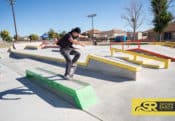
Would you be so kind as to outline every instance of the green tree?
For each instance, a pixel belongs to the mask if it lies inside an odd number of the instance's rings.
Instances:
[[[39,40],[39,36],[36,34],[32,34],[29,36],[30,40]]]
[[[52,29],[50,29],[48,33],[49,39],[58,38],[59,36],[59,34]]]
[[[164,30],[167,26],[173,19],[172,13],[168,11],[170,3],[170,1],[168,0],[151,0],[152,11],[154,15],[153,23],[154,25],[154,31],[158,33],[159,37],[159,41],[161,41],[162,37],[161,39],[161,35]]]
[[[6,30],[4,30],[0,32],[0,35],[3,40],[8,41],[12,41],[12,37],[10,37],[10,32]]]

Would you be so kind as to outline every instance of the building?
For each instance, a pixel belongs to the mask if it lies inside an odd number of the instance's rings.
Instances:
[[[175,41],[175,22],[170,23],[168,26],[167,26],[162,34],[162,40],[167,41]],[[159,40],[159,37],[157,33],[153,31],[155,30],[151,29],[144,32],[144,34],[146,34],[149,41],[152,41]]]
[[[118,36],[126,36],[127,34],[125,31],[114,29],[107,31],[102,31],[96,36],[99,38],[106,38],[113,39],[117,37]]]
[[[118,36],[126,36],[127,34],[125,31],[114,29],[107,31],[102,31],[95,29],[94,30],[94,37],[98,39],[106,39],[104,38],[112,39],[116,38]],[[91,30],[84,32],[83,34],[92,36],[93,31]]]
[[[101,31],[97,29],[93,29],[95,30],[89,30],[83,33],[83,35],[88,35],[86,36],[92,37],[92,33],[94,38],[95,37],[101,32]]]
[[[142,40],[143,39],[143,35],[142,32],[136,32],[135,35],[135,40]],[[127,32],[127,39],[129,40],[133,40],[134,39],[133,32]]]

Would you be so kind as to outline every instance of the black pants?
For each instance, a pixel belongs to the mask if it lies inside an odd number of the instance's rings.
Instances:
[[[64,76],[65,75],[66,76],[70,74],[70,72],[72,65],[73,64],[77,62],[80,56],[80,53],[73,48],[61,48],[60,51],[61,53],[64,57],[66,61],[66,68]],[[74,55],[73,59],[72,60],[70,55]]]

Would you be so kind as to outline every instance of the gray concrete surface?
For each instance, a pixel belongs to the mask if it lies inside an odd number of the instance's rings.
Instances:
[[[131,115],[131,102],[132,98],[143,98],[141,97],[150,98],[175,98],[175,63],[172,62],[169,69],[148,69],[146,68],[141,71],[142,77],[139,81],[132,81],[121,78],[114,77],[105,75],[100,73],[96,73],[84,70],[76,73],[75,78],[90,83],[93,87],[99,99],[99,103],[86,110],[87,113],[76,109],[72,106],[60,99],[58,99],[53,95],[31,83],[27,80],[23,79],[25,70],[27,68],[40,67],[48,69],[53,70],[58,73],[64,73],[64,68],[62,67],[51,65],[28,59],[17,59],[9,58],[6,52],[0,50],[3,57],[0,61],[2,66],[0,69],[1,74],[0,77],[0,97],[6,98],[8,99],[4,99],[0,98],[0,121],[27,121],[32,120],[43,121],[57,121],[55,120],[68,121],[72,120],[79,121],[95,121],[99,120],[108,121],[175,121],[175,116],[135,116]]]
[[[118,67],[107,64],[105,64],[101,62],[93,60],[90,60],[89,65],[88,64],[87,68],[90,72],[92,70],[97,72],[98,73],[104,74],[118,78],[117,77],[125,78],[127,79],[136,81],[139,80],[140,74],[139,70],[138,72],[129,70],[127,69],[125,69]]]
[[[54,95],[30,82],[30,81],[25,78],[24,77],[24,69],[29,68],[36,66],[41,63],[34,62],[34,63],[30,60],[17,60],[13,59],[3,58],[0,62],[2,66],[0,69],[0,112],[1,116],[0,117],[0,121],[54,121],[68,121],[74,119],[72,120],[81,121],[99,121],[98,119],[94,117],[87,113],[77,109],[68,103],[58,98]],[[26,68],[22,67],[26,66]],[[57,70],[59,69],[58,67]]]
[[[140,76],[140,75],[139,71],[134,71],[120,67],[110,65],[110,64],[105,63],[95,60],[90,59],[90,60],[87,66],[78,66],[85,69],[86,69],[90,71],[93,71],[91,70],[98,72],[108,75],[118,77],[122,77],[133,80],[138,80]],[[61,62],[57,61],[57,57],[59,59],[64,59],[60,53],[59,54],[59,49],[56,50],[58,51],[57,54],[59,56],[53,55],[51,55],[51,51],[47,49],[44,49],[43,51],[47,51],[43,53],[42,51],[43,50],[11,50],[11,53],[16,57],[21,56],[19,57],[26,58],[31,58],[31,57],[36,59],[40,59],[41,61],[58,62],[61,64],[64,64]],[[106,51],[105,49],[106,53],[102,51],[104,50],[98,49],[101,50],[104,55],[108,55],[102,57],[108,60],[112,60],[120,63],[123,64],[137,68],[139,66],[135,66],[135,65],[123,60],[124,61],[117,61],[108,56],[109,53],[107,48]],[[91,53],[87,53],[85,54],[81,54],[84,58],[81,57],[80,60],[81,60],[80,62],[86,63],[86,58],[88,54],[90,54]],[[94,55],[101,58],[101,54],[99,57],[97,53]],[[81,51],[80,51],[81,53],[83,52]],[[87,51],[86,48],[85,50]],[[54,61],[53,59],[54,57]],[[99,52],[100,54],[100,51]]]

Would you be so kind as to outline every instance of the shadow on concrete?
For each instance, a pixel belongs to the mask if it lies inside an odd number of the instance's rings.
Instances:
[[[35,94],[28,89],[23,89],[23,87],[18,87],[16,88],[15,88],[3,91],[4,92],[0,92],[0,100],[17,100],[22,99],[20,97],[14,98],[9,98],[5,96],[10,95],[30,95]]]
[[[26,57],[19,56],[14,54],[13,52],[9,52],[9,57],[15,59],[25,59]]]
[[[52,52],[60,52],[60,50],[54,49],[53,48]]]
[[[49,104],[55,107],[64,108],[71,108],[75,109],[77,108],[73,106],[65,101],[64,100],[64,99],[59,98],[55,95],[46,89],[34,84],[35,83],[31,83],[31,81],[25,77],[23,77],[15,79],[17,80],[21,83],[26,87],[29,89],[27,90],[29,90],[38,96]]]

